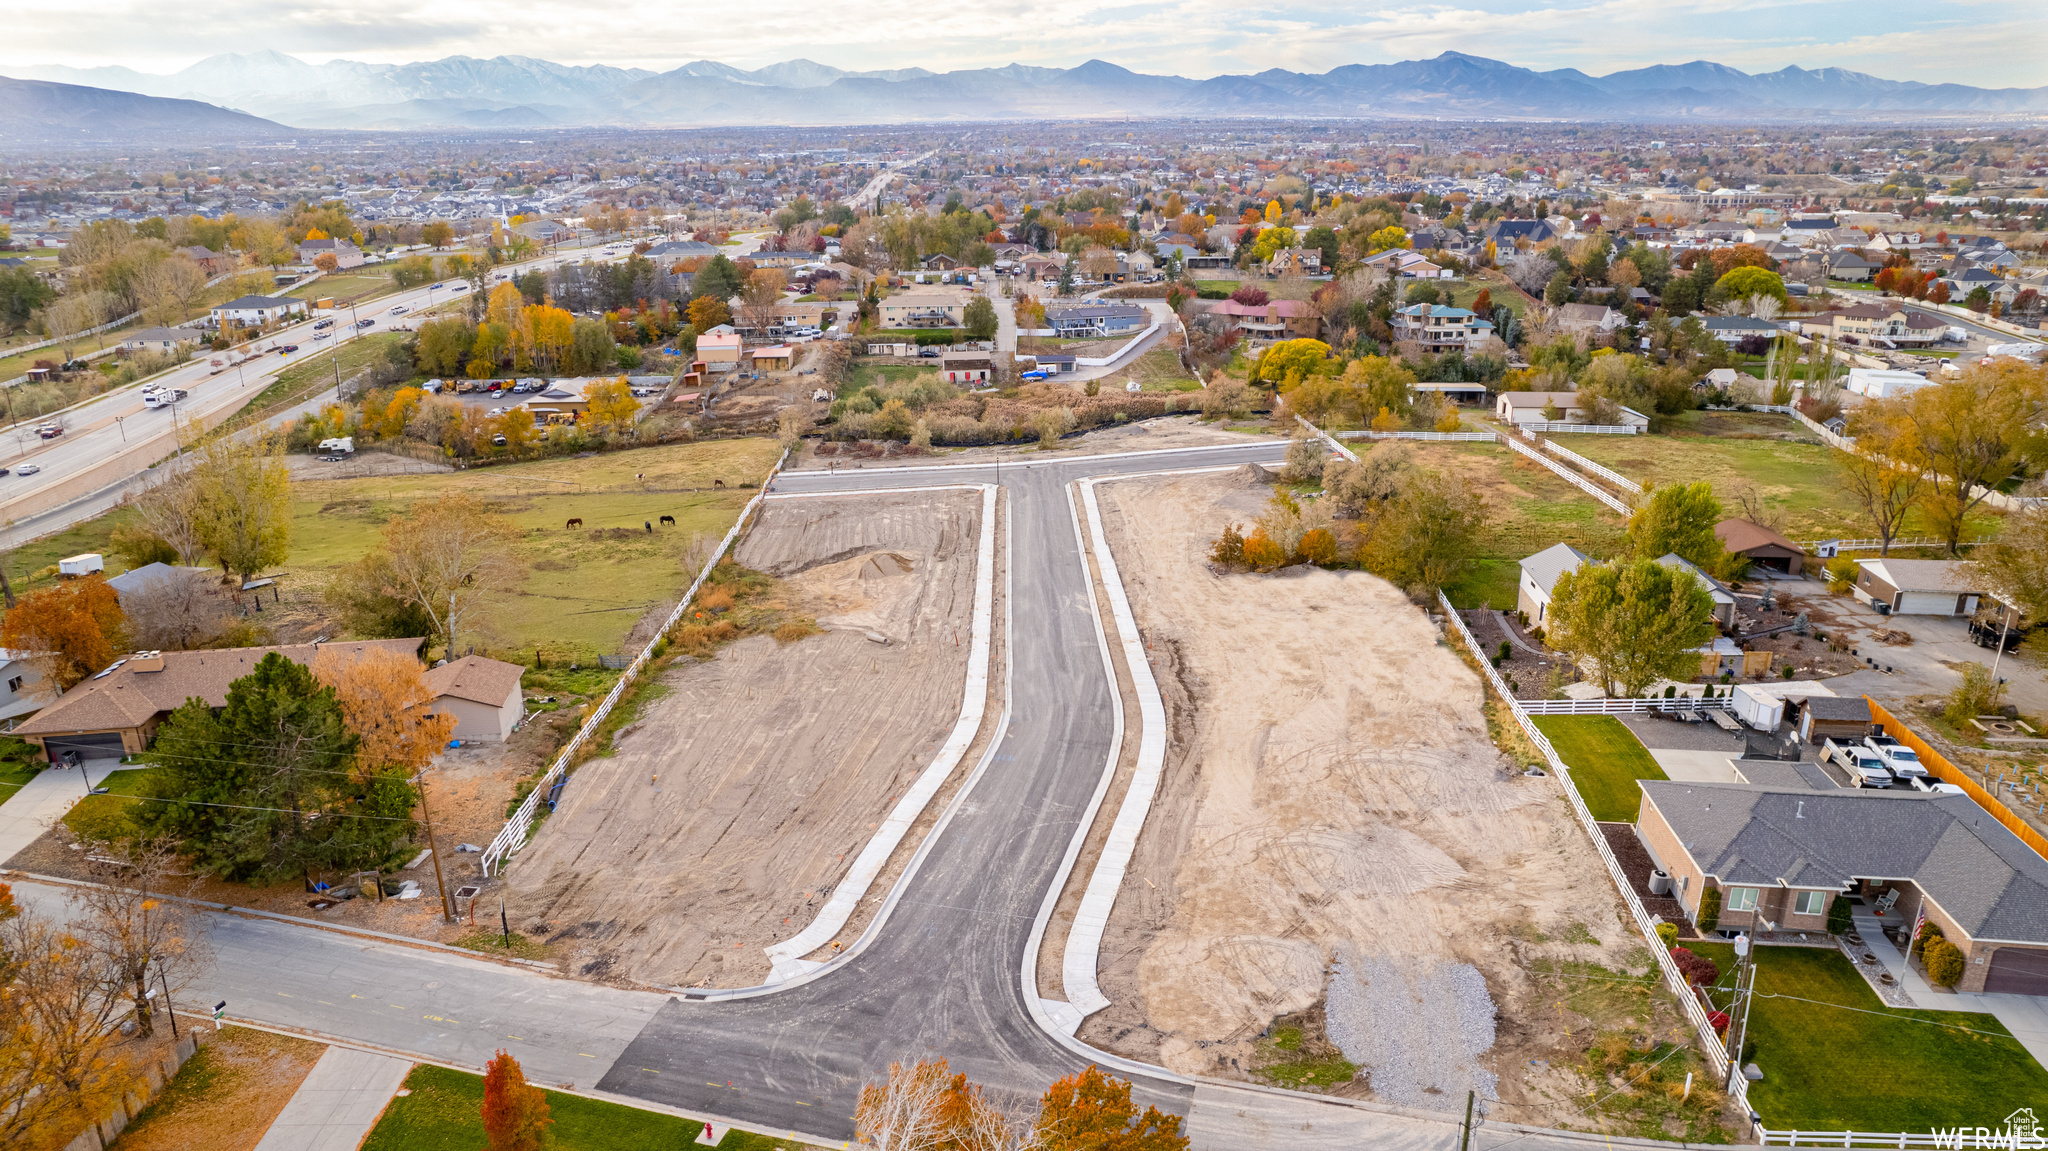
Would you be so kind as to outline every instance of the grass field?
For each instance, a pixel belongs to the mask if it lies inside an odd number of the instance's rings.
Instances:
[[[1749,1101],[1770,1129],[1846,1130],[1919,1132],[1934,1127],[1998,1126],[2014,1109],[2048,1104],[2048,1072],[1989,1014],[1888,1009],[1838,950],[1763,946],[1758,953],[1757,995],[1750,1018],[1754,1057],[1765,1078],[1749,1087]],[[1723,971],[1721,987],[1733,986],[1733,948],[1724,944],[1686,944],[1688,948],[1715,961]]]
[[[871,384],[905,382],[923,374],[937,372],[939,361],[935,359],[925,360],[902,361],[886,357],[856,359],[849,367],[837,394],[842,397],[852,395]]]
[[[1160,346],[1145,352],[1125,367],[1104,378],[1104,386],[1121,386],[1126,380],[1137,380],[1142,391],[1155,392],[1181,392],[1199,390],[1201,386],[1188,372],[1181,362],[1178,353],[1172,347]]]
[[[387,348],[403,338],[397,332],[374,332],[321,351],[308,350],[297,354],[290,366],[282,370],[273,382],[249,400],[230,422],[242,422],[279,408],[305,401],[335,386],[337,357],[340,379],[345,381],[370,363],[383,357]]]
[[[1483,601],[1497,608],[1513,607],[1521,559],[1559,542],[1567,542],[1600,559],[1615,552],[1622,538],[1622,520],[1590,496],[1534,462],[1495,443],[1407,443],[1392,441],[1373,445],[1372,451],[1407,450],[1419,466],[1439,469],[1469,481],[1486,500],[1491,514],[1474,566],[1444,588],[1456,607],[1475,608]],[[1353,441],[1348,444],[1363,457],[1367,450],[1364,442]]]
[[[410,1094],[392,1100],[362,1145],[362,1151],[474,1151],[484,1143],[484,1132],[480,1118],[485,1084],[480,1076],[427,1065],[416,1066],[404,1082]],[[697,1121],[553,1091],[546,1092],[555,1151],[647,1151],[710,1146],[694,1141],[703,1128]],[[717,1145],[717,1151],[795,1151],[805,1144],[733,1129]]]
[[[1595,819],[1604,822],[1635,822],[1641,800],[1637,780],[1664,780],[1668,778],[1634,734],[1613,716],[1590,715],[1580,716],[1550,715],[1533,718],[1570,770],[1573,783]]]

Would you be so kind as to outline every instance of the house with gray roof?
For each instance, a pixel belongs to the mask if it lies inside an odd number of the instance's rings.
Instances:
[[[1922,912],[1966,957],[1958,991],[2048,995],[2048,862],[1968,796],[1853,789],[1823,790],[1737,784],[1645,780],[1636,830],[1659,868],[1671,877],[1680,906],[1696,923],[1705,890],[1720,889],[1723,903],[1715,929],[1724,932],[1767,930],[1824,933],[1833,902],[1846,897],[1881,915],[1880,922],[1911,927]]]
[[[1520,561],[1517,598],[1517,609],[1526,616],[1530,627],[1545,626],[1548,608],[1557,579],[1566,572],[1593,562],[1588,556],[1566,543],[1559,543]]]

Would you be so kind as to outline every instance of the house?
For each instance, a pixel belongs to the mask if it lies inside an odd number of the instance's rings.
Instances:
[[[1271,276],[1295,272],[1305,275],[1319,274],[1322,269],[1322,255],[1320,249],[1294,247],[1276,250],[1267,262],[1266,270]]]
[[[307,311],[306,301],[298,298],[246,295],[210,309],[210,317],[214,324],[233,323],[245,326],[256,326],[277,321],[293,315],[304,316]]]
[[[1022,262],[1025,276],[1032,279],[1049,280],[1056,280],[1067,263],[1067,258],[1059,255],[1039,255],[1025,258]]]
[[[1787,717],[1793,724],[1801,741],[1817,745],[1827,739],[1846,740],[1860,740],[1869,733],[1873,721],[1867,698],[1861,697],[1809,696],[1799,700],[1788,700],[1788,705],[1797,705],[1796,717]]]
[[[1696,922],[1706,889],[1722,892],[1717,930],[1726,933],[1770,928],[1791,932],[1824,933],[1834,900],[1848,897],[1860,902],[1859,930],[1895,925],[1910,930],[1922,913],[1965,957],[1959,992],[2048,995],[2048,862],[1966,796],[1844,788],[1823,790],[1728,783],[1644,780],[1636,831],[1657,866],[1671,877],[1680,906]]]
[[[223,274],[237,266],[238,260],[234,255],[218,253],[197,244],[176,250],[181,254],[192,260],[209,278]]]
[[[1626,318],[1618,311],[1604,304],[1567,303],[1558,309],[1555,319],[1558,326],[1562,331],[1601,346],[1611,346],[1616,332],[1626,324]]]
[[[1530,627],[1544,626],[1547,619],[1547,609],[1552,599],[1556,582],[1563,573],[1593,562],[1588,556],[1567,544],[1559,543],[1520,561],[1517,597],[1517,608],[1526,618]]]
[[[962,261],[952,256],[942,253],[935,253],[925,257],[922,261],[922,267],[927,270],[950,271],[962,266]]]
[[[1734,368],[1717,368],[1709,370],[1703,378],[1695,384],[1695,388],[1702,388],[1708,390],[1725,390],[1733,387],[1738,382],[1739,374]]]
[[[1897,346],[1927,346],[1939,341],[1946,332],[1949,322],[1930,312],[1879,302],[1868,302],[1801,320],[1801,334],[1811,338],[1821,338],[1831,335],[1836,339],[1890,344]]]
[[[974,385],[987,384],[993,377],[994,362],[992,354],[985,352],[944,353],[941,358],[941,375],[947,383]]]
[[[1852,588],[1854,597],[1877,608],[1882,613],[1902,615],[1973,616],[1983,592],[1971,565],[1964,561],[1920,560],[1888,558],[1856,559],[1857,575]]]
[[[1453,273],[1419,254],[1410,250],[1397,248],[1380,252],[1361,262],[1365,267],[1381,270],[1393,276],[1424,279],[1454,279]]]
[[[707,259],[719,253],[717,246],[697,240],[670,240],[656,244],[645,253],[647,259],[661,265],[671,267],[676,263],[688,259]]]
[[[1743,519],[1726,519],[1715,525],[1714,532],[1728,553],[1748,559],[1752,566],[1790,575],[1800,575],[1806,555],[1800,546],[1774,530]]]
[[[1287,300],[1270,300],[1264,305],[1246,305],[1230,300],[1216,302],[1209,310],[1209,314],[1229,317],[1233,327],[1250,339],[1277,340],[1316,337],[1320,330],[1320,320],[1305,301]]]
[[[1558,233],[1548,220],[1516,220],[1505,219],[1496,221],[1485,231],[1484,238],[1492,242],[1502,251],[1517,247],[1519,241],[1526,240],[1532,244],[1540,244],[1556,238]]]
[[[322,255],[333,255],[336,259],[338,269],[347,269],[360,266],[365,263],[365,255],[352,241],[345,239],[320,239],[303,241],[298,246],[298,258],[301,263],[312,264]]]
[[[1099,337],[1135,332],[1150,326],[1152,322],[1151,313],[1142,306],[1131,304],[1090,302],[1070,305],[1055,304],[1046,308],[1046,323],[1059,337],[1074,338]]]
[[[1866,258],[1853,251],[1843,251],[1835,253],[1825,261],[1828,267],[1830,278],[1840,281],[1853,282],[1867,282],[1873,278],[1882,265]]]
[[[434,697],[428,714],[449,714],[458,721],[450,736],[465,741],[504,742],[524,715],[521,681],[523,666],[473,655],[439,665],[423,673],[425,684]]]
[[[217,708],[225,705],[229,685],[250,673],[262,658],[274,652],[298,664],[309,664],[323,647],[356,654],[375,648],[415,655],[422,641],[414,638],[186,651],[138,652],[76,685],[12,733],[38,746],[52,763],[66,751],[76,751],[85,757],[115,757],[143,752],[166,716],[189,699],[198,698]]]
[[[1930,382],[1926,376],[1910,371],[1890,369],[1851,368],[1843,387],[1850,393],[1874,399],[1890,398],[1927,386]]]
[[[1708,594],[1712,604],[1710,614],[1717,625],[1723,628],[1733,628],[1735,620],[1736,601],[1726,586],[1690,561],[1674,553],[1668,553],[1654,561],[1659,565],[1690,573]]]
[[[34,663],[29,652],[0,649],[0,720],[8,720],[37,711],[57,697],[43,673]]]
[[[696,358],[706,363],[708,370],[716,372],[733,370],[739,365],[742,341],[738,333],[725,325],[721,325],[698,337],[696,348]]]
[[[1477,351],[1493,333],[1493,324],[1470,310],[1446,305],[1424,303],[1395,309],[1392,326],[1395,341],[1417,344],[1432,352],[1443,350]]]
[[[1496,400],[1495,413],[1498,418],[1514,425],[1549,423],[1544,413],[1544,408],[1554,405],[1564,418],[1559,422],[1584,423],[1586,412],[1577,405],[1578,392],[1570,391],[1501,392]],[[1623,406],[1620,425],[1648,429],[1648,416]]]
[[[958,327],[964,322],[965,297],[957,292],[934,288],[907,292],[885,298],[881,303],[881,327],[897,329]]]
[[[1710,316],[1702,318],[1702,326],[1708,334],[1725,343],[1735,344],[1748,337],[1759,337],[1767,340],[1776,338],[1781,331],[1775,323],[1749,317],[1733,316]]]
[[[196,343],[207,338],[206,334],[196,329],[152,327],[125,334],[122,338],[119,347],[125,351],[148,351],[166,353],[173,352],[180,347]]]

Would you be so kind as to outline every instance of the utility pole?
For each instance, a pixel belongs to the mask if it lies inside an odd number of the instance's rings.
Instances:
[[[425,767],[414,780],[419,789],[422,814],[429,840],[429,852],[433,861],[437,885],[444,912],[444,922],[455,923],[456,919],[444,880],[441,856],[439,852],[427,802]]]
[[[1476,1092],[1468,1089],[1468,1100],[1463,1124],[1461,1130],[1461,1136],[1459,1151],[1469,1151],[1471,1139],[1472,1122]]]

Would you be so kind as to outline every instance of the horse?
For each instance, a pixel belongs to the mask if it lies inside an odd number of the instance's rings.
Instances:
[[[648,521],[643,521],[643,526],[648,533],[652,534],[654,530],[653,524]]]
[[[659,517],[659,522],[665,526],[674,526],[676,522],[674,516],[665,514]]]
[[[565,530],[577,528],[583,526],[584,521],[580,518],[569,518],[565,525]]]
[[[716,489],[722,489],[726,487],[725,481],[721,478],[715,478],[712,486]]]

